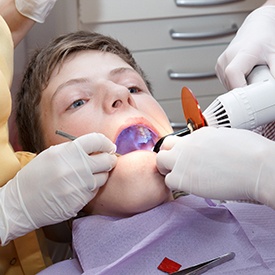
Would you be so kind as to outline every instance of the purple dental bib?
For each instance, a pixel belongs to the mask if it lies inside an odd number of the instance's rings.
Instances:
[[[76,256],[74,260],[69,260],[56,264],[41,272],[41,274],[61,275],[78,274],[93,275],[97,274],[112,275],[117,274],[122,275],[165,274],[157,268],[165,256],[181,264],[183,268],[203,262],[233,251],[236,255],[234,259],[208,271],[207,274],[225,274],[262,275],[275,274],[275,211],[265,206],[242,203],[229,203],[220,205],[210,204],[204,199],[189,195],[164,204],[146,212],[127,218],[116,218],[101,216],[90,216],[75,220],[73,224],[73,244]]]

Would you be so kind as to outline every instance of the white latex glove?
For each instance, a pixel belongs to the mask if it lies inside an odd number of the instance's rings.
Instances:
[[[54,6],[56,2],[56,0],[15,0],[16,9],[23,15],[35,21],[40,23],[44,23],[45,20],[48,15]]]
[[[105,183],[108,177],[108,172],[113,168],[116,163],[117,157],[113,154],[116,148],[114,144],[102,134],[94,133],[82,136],[73,141],[50,147],[49,149],[45,150],[19,171],[15,178],[8,182],[5,186],[0,189],[0,234],[2,245],[13,239],[43,226],[57,223],[68,219],[75,216],[95,195],[99,187]],[[101,151],[106,153],[101,153],[89,156],[88,154]]]
[[[170,137],[166,138],[163,145],[165,148],[165,141],[170,146],[174,145],[171,150],[161,150],[157,156],[157,166],[161,174],[166,175],[165,180],[168,187],[173,190],[178,190],[206,198],[225,200],[250,199],[258,201],[275,209],[275,142],[269,140],[257,134],[247,130],[221,128],[203,127],[189,135],[180,138]]]
[[[217,76],[225,87],[229,90],[239,87],[243,87],[247,84],[246,80],[246,76],[250,73],[254,66],[266,64],[270,67],[271,74],[275,77],[275,6],[264,6],[255,10],[246,18],[236,35],[227,48],[218,59],[216,67]]]

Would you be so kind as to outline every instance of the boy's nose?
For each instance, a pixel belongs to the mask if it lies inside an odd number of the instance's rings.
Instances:
[[[106,111],[113,112],[117,110],[117,109],[124,108],[131,106],[135,106],[134,100],[129,91],[127,88],[128,87],[124,87],[120,86],[113,89],[109,90],[108,95],[105,101],[105,105]]]
[[[113,101],[112,107],[114,108],[118,108],[123,104],[122,100],[118,99],[117,101],[116,99],[114,103]]]

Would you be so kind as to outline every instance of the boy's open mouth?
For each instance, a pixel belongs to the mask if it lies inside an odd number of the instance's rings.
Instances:
[[[125,154],[138,150],[145,150],[152,151],[153,148],[157,139],[157,135],[150,129],[147,127],[143,125],[132,125],[121,132],[117,138],[115,143],[117,147],[117,153],[122,155]]]

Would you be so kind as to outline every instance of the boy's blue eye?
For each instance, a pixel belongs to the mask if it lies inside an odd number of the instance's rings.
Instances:
[[[71,108],[77,108],[86,103],[85,102],[83,99],[79,99],[81,100],[77,100],[72,103]]]
[[[128,88],[129,92],[132,93],[137,93],[141,90],[139,88],[135,87],[132,87]]]

